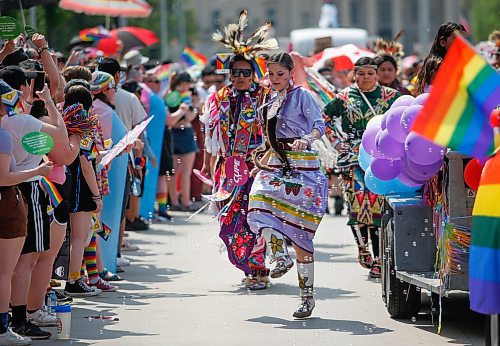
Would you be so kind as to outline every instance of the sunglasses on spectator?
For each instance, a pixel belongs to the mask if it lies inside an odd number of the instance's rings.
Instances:
[[[252,75],[252,70],[250,69],[232,69],[231,71],[231,75],[235,77],[239,77],[241,75],[244,77],[248,78],[249,77]]]
[[[116,91],[117,89],[117,87],[114,82],[110,82],[108,85],[108,86],[107,90],[111,90],[112,89]]]
[[[212,82],[215,84],[221,84],[226,82],[226,80],[224,79],[216,79]]]

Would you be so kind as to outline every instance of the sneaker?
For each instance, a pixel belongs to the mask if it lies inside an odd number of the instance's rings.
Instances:
[[[52,335],[52,333],[45,331],[41,330],[38,326],[36,326],[28,320],[17,324],[11,324],[12,331],[20,336],[27,337],[33,340],[44,340],[49,339]]]
[[[285,274],[293,267],[294,263],[290,256],[281,256],[283,257],[276,258],[277,265],[276,266],[270,273],[270,277],[274,279],[282,276]]]
[[[130,265],[130,261],[124,257],[118,257],[117,260],[116,264],[121,267],[128,266]]]
[[[127,240],[123,240],[123,243],[121,247],[121,251],[135,251],[139,250],[139,247],[136,245],[131,243]]]
[[[28,313],[27,311],[27,319],[31,321],[35,326],[42,327],[48,327],[57,326],[57,319],[56,315],[49,312],[46,308],[46,306],[44,306],[40,309],[39,309],[33,313]]]
[[[57,301],[58,305],[67,305],[72,303],[74,299],[59,292],[60,291],[55,290],[56,298],[57,296]]]
[[[99,279],[95,284],[90,284],[91,287],[95,287],[103,292],[113,292],[117,290],[119,286],[115,286],[111,284],[100,278]]]
[[[298,318],[306,318],[310,316],[315,306],[315,301],[314,299],[311,295],[310,297],[301,297],[301,302],[293,314],[293,317]]]
[[[158,213],[157,218],[158,220],[164,222],[172,219],[172,216],[167,213],[166,211],[163,211]]]
[[[68,282],[67,281],[64,293],[65,294],[71,297],[80,297],[95,296],[102,292],[97,288],[88,286],[81,278],[72,283]]]
[[[149,225],[142,217],[138,217],[140,218],[137,218],[133,221],[126,220],[126,229],[132,231],[144,231],[149,229]]]
[[[1,334],[0,335],[0,345],[30,345],[32,341],[32,339],[26,336],[22,336],[16,333],[9,327],[5,333]]]

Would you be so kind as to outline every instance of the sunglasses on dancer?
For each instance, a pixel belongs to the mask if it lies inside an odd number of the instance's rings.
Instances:
[[[246,78],[250,77],[251,76],[253,71],[250,69],[232,69],[231,71],[231,75],[234,77],[238,77],[242,76]]]

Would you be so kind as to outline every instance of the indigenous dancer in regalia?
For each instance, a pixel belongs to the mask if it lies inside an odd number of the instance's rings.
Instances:
[[[304,318],[310,316],[315,305],[313,294],[314,271],[313,238],[326,209],[328,187],[326,178],[320,170],[320,161],[317,153],[311,150],[311,143],[322,136],[325,131],[322,112],[311,93],[302,87],[294,86],[292,78],[294,63],[289,53],[279,53],[270,57],[267,64],[270,81],[275,92],[274,98],[259,113],[266,129],[266,142],[255,152],[256,174],[249,198],[248,224],[253,232],[257,234],[262,233],[271,251],[271,256],[277,263],[276,268],[271,271],[271,277],[276,278],[284,274],[294,265],[288,253],[284,236],[290,239],[297,254],[297,267],[301,301],[293,316],[299,318]]]
[[[271,26],[270,21],[261,27],[247,40],[243,40],[243,31],[247,25],[247,11],[243,10],[237,24],[229,24],[222,33],[218,32],[213,35],[214,41],[222,43],[232,51],[233,55],[228,61],[231,83],[208,98],[201,120],[205,124],[206,136],[205,143],[206,147],[204,165],[202,172],[210,176],[210,157],[217,157],[213,176],[214,184],[214,193],[211,199],[216,202],[219,209],[220,236],[227,248],[229,261],[246,274],[244,285],[250,289],[265,289],[268,283],[268,271],[265,266],[265,243],[251,232],[247,223],[248,196],[253,180],[248,176],[253,166],[252,153],[262,142],[262,132],[260,124],[256,119],[256,111],[267,99],[269,90],[256,83],[255,77],[258,66],[255,60],[257,53],[262,50],[277,49],[277,40],[268,38],[268,30]]]

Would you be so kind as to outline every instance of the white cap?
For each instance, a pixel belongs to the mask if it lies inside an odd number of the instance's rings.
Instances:
[[[148,62],[149,58],[144,56],[137,50],[129,50],[123,57],[123,61],[127,67],[130,66],[139,66],[144,64]]]

